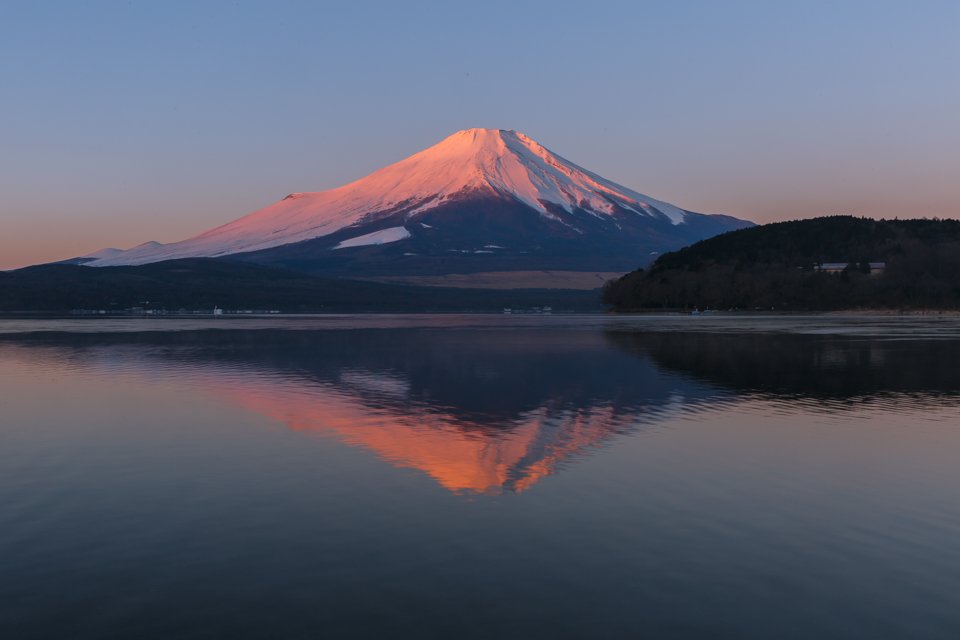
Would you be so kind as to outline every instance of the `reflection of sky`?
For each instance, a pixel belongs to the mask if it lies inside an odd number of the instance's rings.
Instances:
[[[0,78],[4,96],[0,132],[0,269],[80,255],[109,246],[128,248],[148,240],[172,242],[223,224],[296,192],[335,188],[428,147],[461,128],[498,127],[520,130],[566,158],[621,184],[689,209],[765,221],[841,213],[892,217],[956,215],[960,89],[955,79],[960,11],[955,2],[896,3],[886,2],[722,3],[697,1],[680,3],[486,2],[482,11],[459,3],[239,3],[5,3],[0,33]]]

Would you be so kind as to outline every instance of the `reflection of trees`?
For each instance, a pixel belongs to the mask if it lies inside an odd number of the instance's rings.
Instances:
[[[607,339],[625,351],[639,356],[648,357],[665,370],[690,375],[729,388],[743,390],[839,398],[882,393],[960,393],[960,341],[858,339],[808,335],[775,334],[653,333],[606,332]]]

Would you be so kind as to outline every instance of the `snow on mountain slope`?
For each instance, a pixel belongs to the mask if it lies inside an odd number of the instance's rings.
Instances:
[[[674,225],[683,224],[686,214],[683,210],[620,186],[573,164],[518,132],[492,129],[471,129],[458,132],[432,147],[350,184],[329,191],[293,194],[275,204],[230,223],[183,241],[155,247],[138,247],[122,254],[92,262],[91,266],[131,265],[185,257],[213,257],[265,249],[325,236],[361,222],[369,222],[381,215],[404,213],[408,219],[440,205],[449,199],[477,191],[492,192],[519,200],[547,218],[558,219],[543,205],[550,202],[569,212],[578,207],[598,217],[612,215],[615,205],[639,215],[667,220]]]
[[[107,248],[82,256],[81,259],[85,259],[96,260],[113,258],[124,252],[124,250],[113,248]]]
[[[405,227],[401,226],[381,230],[346,240],[337,244],[333,249],[384,244],[397,241],[411,237],[411,235]]]
[[[99,264],[100,262],[116,258],[122,254],[126,256],[130,256],[137,255],[141,252],[148,252],[163,245],[157,242],[148,242],[137,246],[129,250],[122,250],[114,248],[107,248],[82,256],[61,261],[56,264],[70,264],[91,266],[95,263]],[[131,252],[138,252],[135,254]]]

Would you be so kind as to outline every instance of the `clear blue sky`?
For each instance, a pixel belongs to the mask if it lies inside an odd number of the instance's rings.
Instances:
[[[176,241],[234,219],[296,192],[335,188],[434,144],[457,130],[473,127],[511,128],[525,133],[560,155],[621,184],[691,210],[734,215],[759,222],[842,213],[879,217],[960,216],[960,2],[556,2],[162,2],[5,2],[0,5],[0,270],[79,255],[105,247],[126,248],[147,240]]]

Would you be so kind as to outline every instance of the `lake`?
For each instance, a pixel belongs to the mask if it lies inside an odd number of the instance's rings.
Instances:
[[[263,318],[0,320],[0,638],[960,638],[960,318],[895,317],[368,315]]]

